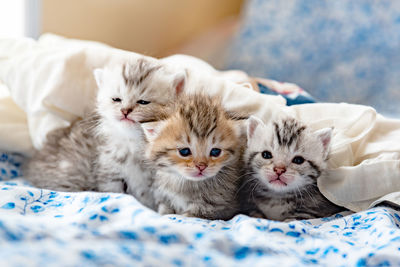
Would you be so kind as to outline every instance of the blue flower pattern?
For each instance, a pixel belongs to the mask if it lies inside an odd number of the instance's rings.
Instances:
[[[400,116],[400,47],[400,2],[387,0],[360,0],[356,1],[340,0],[331,1],[319,0],[249,0],[244,13],[241,28],[233,41],[225,67],[241,69],[254,76],[265,77],[276,80],[295,83],[305,89],[320,101],[337,102],[346,102],[371,105],[384,114],[390,116]]]
[[[0,151],[0,181],[7,180],[9,179],[18,177],[22,175],[21,168],[20,168],[23,162],[23,156],[17,153],[1,153]]]
[[[92,192],[67,193],[40,189],[32,187],[21,177],[7,180],[3,177],[0,183],[0,266],[138,266],[304,266],[313,265],[336,266],[400,266],[400,212],[384,207],[380,207],[353,214],[349,212],[322,219],[296,221],[285,223],[238,215],[229,221],[212,221],[196,218],[187,218],[177,215],[168,215],[162,216],[144,207],[130,195]],[[1,166],[8,172],[15,167],[13,154],[8,156]]]

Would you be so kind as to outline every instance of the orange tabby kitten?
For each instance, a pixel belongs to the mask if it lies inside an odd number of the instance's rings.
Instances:
[[[189,96],[182,96],[168,119],[142,125],[149,141],[146,154],[149,160],[155,164],[156,168],[155,180],[153,186],[158,210],[161,214],[174,213],[211,219],[229,219],[238,211],[238,204],[236,198],[236,194],[239,177],[239,168],[241,147],[239,122],[231,119],[223,109],[219,101],[203,95],[193,95]]]

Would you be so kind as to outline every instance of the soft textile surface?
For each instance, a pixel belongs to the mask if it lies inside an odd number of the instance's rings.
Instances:
[[[330,218],[284,223],[238,215],[229,221],[210,221],[173,215],[162,216],[142,206],[131,195],[87,192],[75,193],[66,193],[43,190],[31,187],[21,178],[8,180],[2,170],[0,185],[1,194],[0,203],[0,266],[134,266],[138,265],[155,266],[305,266],[312,264],[331,266],[400,266],[400,213],[388,208],[377,208],[343,217],[339,214]],[[7,173],[13,173],[21,158],[17,156],[2,154],[0,168]]]
[[[400,70],[400,2],[387,0],[361,0],[357,1],[339,0],[332,1],[310,0],[250,0],[242,16],[243,20],[241,28],[234,40],[227,64],[227,68],[236,68],[244,70],[253,76],[268,77],[272,79],[294,82],[305,88],[320,101],[339,102],[343,101],[375,106],[382,114],[400,117],[400,78],[398,74]]]
[[[116,49],[99,43],[69,39],[49,34],[43,36],[37,41],[29,39],[12,39],[0,40],[0,90],[6,90],[10,92],[11,97],[5,99],[0,102],[0,110],[7,109],[7,113],[0,113],[0,124],[8,128],[0,127],[0,149],[9,149],[12,145],[16,151],[26,153],[31,153],[33,147],[40,148],[48,132],[54,129],[69,126],[71,122],[83,116],[85,112],[93,105],[97,89],[93,74],[94,69],[122,62],[132,61],[145,56],[130,52]],[[281,105],[285,104],[284,98],[276,96],[259,95],[247,86],[232,82],[228,80],[241,81],[247,78],[247,74],[241,73],[238,78],[238,72],[233,73],[220,74],[206,63],[189,56],[190,66],[195,68],[196,72],[191,74],[191,78],[188,82],[188,87],[193,88],[192,84],[200,79],[207,81],[209,76],[215,77],[223,75],[226,79],[210,83],[206,86],[208,91],[218,93],[226,91],[223,97],[224,102],[237,108],[244,106],[260,109],[264,102]],[[182,57],[176,57],[172,62],[168,61],[172,68],[186,63],[179,60]],[[3,132],[10,130],[17,130],[18,139]],[[244,90],[248,92],[239,95],[230,93],[234,89],[238,91]],[[22,113],[24,120],[12,120],[10,116],[20,118]],[[156,60],[148,56],[147,60]]]
[[[218,72],[206,63],[195,58],[184,56],[176,56],[160,60],[170,67],[187,67],[190,73],[187,83],[188,91],[204,90],[211,95],[219,94],[225,106],[232,110],[254,114],[268,121],[272,116],[290,114],[302,120],[315,130],[327,127],[334,127],[330,157],[328,175],[321,177],[318,184],[321,191],[330,201],[354,211],[364,210],[384,199],[400,204],[400,175],[400,120],[390,119],[384,117],[368,106],[344,104],[326,104],[326,103],[285,106],[285,99],[279,96],[260,94],[252,89],[251,85],[262,83],[260,91],[272,88],[285,95],[288,102],[299,96],[307,96],[299,87],[293,84],[253,78],[242,72]],[[27,154],[33,147],[40,148],[48,132],[53,129],[67,126],[74,120],[82,116],[96,93],[96,88],[92,73],[93,69],[123,60],[135,58],[141,55],[116,49],[97,43],[68,39],[52,35],[43,35],[38,42],[30,39],[0,41],[0,80],[3,84],[0,88],[7,88],[11,96],[0,101],[0,117],[0,151],[13,150]]]

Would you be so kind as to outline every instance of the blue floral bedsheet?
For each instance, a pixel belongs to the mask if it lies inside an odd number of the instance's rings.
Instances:
[[[3,154],[0,158],[0,191],[0,266],[209,266],[297,266],[314,265],[337,266],[400,266],[400,213],[392,209],[380,207],[356,214],[338,214],[330,218],[284,223],[239,215],[228,221],[211,221],[174,215],[161,216],[144,207],[130,195],[91,192],[67,193],[32,188],[20,175],[19,167],[23,158],[13,155]]]

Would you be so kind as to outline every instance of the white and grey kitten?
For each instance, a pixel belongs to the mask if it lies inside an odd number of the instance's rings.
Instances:
[[[238,212],[237,191],[239,183],[240,155],[242,147],[240,137],[240,130],[236,121],[232,120],[223,109],[219,100],[203,95],[189,95],[181,98],[180,102],[176,104],[175,110],[168,119],[144,125],[149,141],[149,146],[146,154],[150,161],[155,164],[156,171],[153,183],[158,210],[161,214],[174,213],[209,219],[230,219]]]
[[[124,192],[130,193],[149,206],[153,207],[153,196],[149,189],[152,182],[152,168],[145,160],[143,156],[146,142],[140,123],[153,120],[163,114],[174,101],[176,97],[184,88],[186,77],[184,71],[176,73],[170,72],[163,66],[143,60],[139,60],[138,64],[128,67],[124,65],[122,71],[116,69],[117,73],[99,71],[95,71],[95,75],[99,88],[97,112],[100,116],[99,124],[96,128],[97,134],[102,140],[95,166],[96,170],[96,177],[99,191]]]
[[[127,192],[133,195],[144,204],[154,208],[152,193],[149,191],[152,175],[151,170],[143,158],[145,140],[140,123],[146,121],[151,121],[165,111],[166,107],[171,103],[184,87],[186,77],[184,72],[180,73],[173,73],[155,61],[142,58],[136,61],[103,69],[96,69],[94,73],[98,88],[96,111],[91,115],[65,129],[60,129],[50,133],[44,147],[34,155],[27,168],[26,176],[35,186],[64,191],[76,191],[91,190],[113,192]]]
[[[330,127],[313,132],[294,118],[286,118],[274,120],[267,124],[253,116],[248,119],[247,132],[247,147],[244,157],[246,170],[240,192],[241,206],[244,213],[254,216],[277,220],[308,219],[332,215],[343,210],[325,198],[318,189],[317,180],[326,170],[332,131]]]

